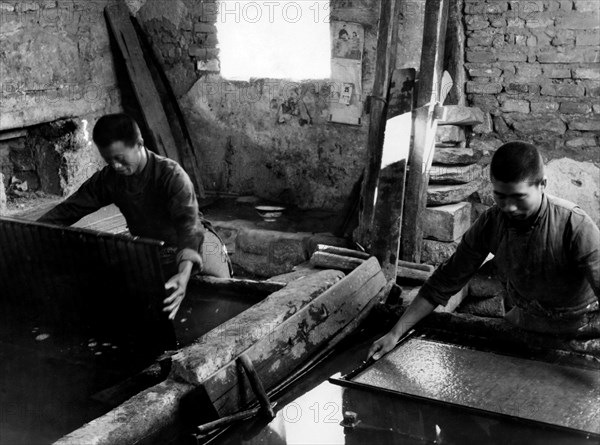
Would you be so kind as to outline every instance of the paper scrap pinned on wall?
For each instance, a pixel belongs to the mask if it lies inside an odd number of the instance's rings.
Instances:
[[[330,112],[330,121],[355,125],[360,125],[363,108],[362,93],[362,58],[364,43],[364,30],[362,25],[348,22],[334,21],[331,25],[332,56],[331,77],[333,84],[331,93]]]

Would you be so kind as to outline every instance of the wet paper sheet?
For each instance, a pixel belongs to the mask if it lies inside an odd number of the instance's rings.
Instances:
[[[410,339],[352,379],[352,381],[400,393],[439,401],[598,434],[600,430],[600,371],[554,364],[479,351],[458,346],[419,339]]]

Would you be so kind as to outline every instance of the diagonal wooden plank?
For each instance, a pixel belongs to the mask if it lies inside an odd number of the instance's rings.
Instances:
[[[156,87],[144,59],[142,49],[130,17],[130,12],[123,2],[105,7],[105,12],[108,23],[124,59],[131,81],[134,93],[141,109],[145,125],[152,140],[147,142],[161,155],[169,157],[181,164],[180,156]]]
[[[205,192],[203,184],[198,155],[188,129],[185,117],[180,107],[176,96],[171,87],[171,85],[160,63],[157,59],[150,43],[136,19],[132,17],[132,22],[137,33],[148,69],[156,87],[168,121],[176,146],[182,159],[182,166],[189,175],[194,185],[196,193],[199,198],[205,198]]]

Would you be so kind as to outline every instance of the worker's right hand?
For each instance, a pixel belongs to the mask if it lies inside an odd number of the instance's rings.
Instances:
[[[399,337],[392,332],[388,332],[388,333],[373,343],[370,348],[368,352],[367,360],[372,357],[375,361],[379,359],[388,352],[392,350],[396,345],[399,339]]]

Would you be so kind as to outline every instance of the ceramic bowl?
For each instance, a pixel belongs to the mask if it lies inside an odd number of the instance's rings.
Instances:
[[[285,209],[285,207],[275,206],[259,205],[261,206],[254,206],[260,216],[262,217],[264,221],[271,222],[275,221],[276,219],[280,217]]]

